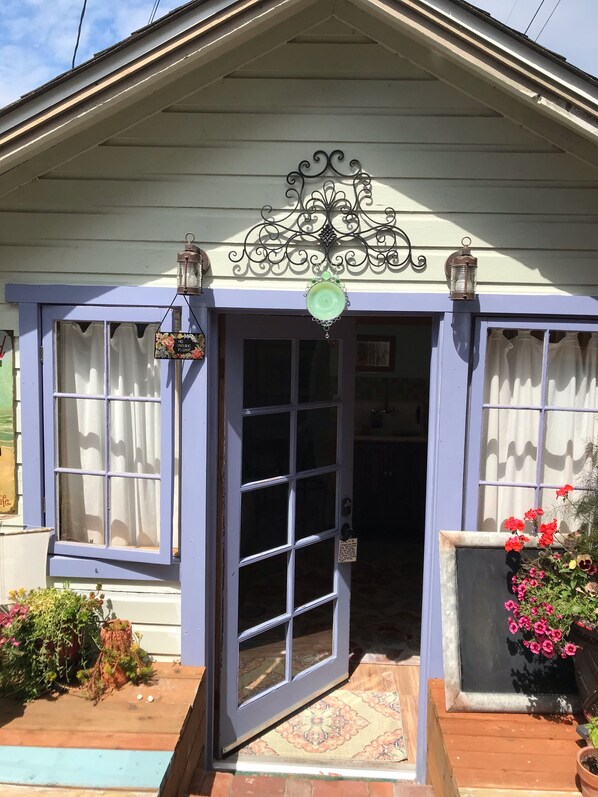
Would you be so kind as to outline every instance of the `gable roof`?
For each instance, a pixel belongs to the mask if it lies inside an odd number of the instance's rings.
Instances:
[[[0,194],[10,189],[169,104],[174,90],[178,98],[215,80],[233,69],[329,17],[334,15],[431,72],[438,69],[438,54],[446,65],[439,77],[464,90],[589,163],[598,167],[598,80],[463,0],[193,0],[32,92],[0,111]]]

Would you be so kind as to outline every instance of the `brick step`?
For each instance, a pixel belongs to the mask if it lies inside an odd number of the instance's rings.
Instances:
[[[190,797],[434,797],[431,787],[411,783],[392,781],[360,781],[341,778],[330,778],[288,777],[260,775],[236,775],[220,772],[197,772],[191,784]]]

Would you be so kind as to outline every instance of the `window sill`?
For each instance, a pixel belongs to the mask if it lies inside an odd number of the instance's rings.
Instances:
[[[180,567],[179,561],[168,565],[147,563],[110,561],[59,555],[50,555],[48,565],[48,573],[49,577],[68,578],[84,578],[93,580],[104,581],[110,579],[120,579],[146,581],[180,581],[179,571]]]

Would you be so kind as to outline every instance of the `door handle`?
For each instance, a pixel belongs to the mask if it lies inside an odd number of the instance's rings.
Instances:
[[[345,541],[350,538],[357,537],[353,529],[349,523],[345,523],[341,528],[340,532],[340,536],[341,540]]]

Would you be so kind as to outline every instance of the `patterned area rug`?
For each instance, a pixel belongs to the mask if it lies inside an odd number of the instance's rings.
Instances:
[[[304,763],[312,759],[322,762],[349,765],[395,765],[407,758],[398,693],[394,692],[354,692],[346,690],[336,690],[315,702],[240,749],[237,758],[258,757],[262,760],[273,759],[300,760]]]

